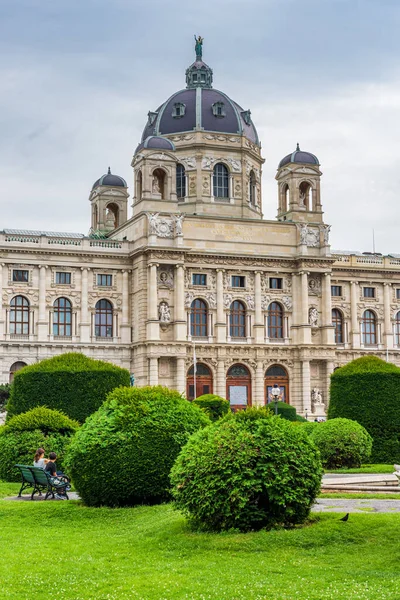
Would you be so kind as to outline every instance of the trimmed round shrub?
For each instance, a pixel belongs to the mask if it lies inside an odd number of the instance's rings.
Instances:
[[[345,418],[338,418],[316,424],[317,426],[312,429],[310,436],[320,452],[323,467],[333,469],[344,467],[360,467],[362,462],[367,462],[370,458],[372,447],[372,439],[366,429],[356,422]]]
[[[71,419],[60,412],[42,407],[37,407],[28,412],[16,416],[9,420],[6,425],[0,427],[0,479],[8,481],[18,481],[21,477],[14,464],[24,464],[33,465],[34,453],[39,447],[43,447],[48,455],[51,450],[57,453],[57,466],[58,470],[62,469],[64,452],[72,437],[79,427],[79,423]]]
[[[104,401],[108,393],[117,387],[130,385],[129,372],[115,365],[97,360],[93,360],[80,353],[66,353],[26,367],[15,374],[7,409],[7,419],[20,413],[25,412],[36,406],[43,406],[61,411],[82,423],[86,417],[96,411]]]
[[[272,416],[268,410],[251,408],[226,417],[193,435],[180,453],[171,472],[171,479],[176,506],[187,515],[195,527],[211,531],[227,530],[234,528],[243,531],[257,530],[278,525],[291,526],[302,523],[306,520],[320,488],[322,469],[318,451],[301,427],[295,427],[286,420]]]
[[[193,400],[193,403],[200,407],[209,417],[213,422],[217,420],[225,415],[229,412],[230,408],[229,401],[217,395],[211,394],[205,394]]]
[[[85,504],[92,506],[132,506],[136,504],[161,502],[170,499],[169,472],[177,456],[191,434],[210,424],[210,420],[199,407],[182,398],[178,392],[160,386],[139,388],[120,388],[113,391],[97,412],[90,416],[79,430],[69,446],[66,461],[68,472],[72,477],[75,486]]]
[[[328,419],[341,418],[346,418],[359,422],[369,433],[373,439],[371,461],[377,463],[389,463],[400,462],[400,369],[393,364],[384,361],[375,356],[370,355],[355,360],[335,371],[331,376],[330,401],[328,412]]]

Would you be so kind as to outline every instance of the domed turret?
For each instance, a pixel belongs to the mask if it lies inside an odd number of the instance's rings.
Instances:
[[[305,151],[301,151],[298,143],[297,142],[296,150],[290,154],[286,155],[279,163],[278,169],[289,163],[311,164],[318,165],[320,164],[318,158],[313,154]]]
[[[117,175],[112,174],[109,166],[108,168],[108,172],[102,176],[93,184],[92,189],[98,186],[126,187],[127,189],[127,184],[125,180],[121,177]]]
[[[102,176],[93,184],[89,198],[92,207],[91,228],[92,234],[101,235],[105,234],[116,228],[127,220],[127,200],[129,196],[127,189],[127,183],[122,177],[112,174],[109,166],[108,172]]]

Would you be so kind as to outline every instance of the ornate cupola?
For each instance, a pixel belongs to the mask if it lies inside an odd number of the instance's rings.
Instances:
[[[127,183],[122,177],[112,174],[109,166],[108,172],[102,176],[93,184],[89,199],[91,203],[91,233],[106,234],[117,228],[122,224],[127,221],[127,202],[129,195],[127,189]]]
[[[213,72],[211,68],[202,60],[202,51],[203,39],[201,36],[195,37],[195,44],[196,60],[186,71],[186,79],[187,89],[191,89],[200,87],[203,88],[212,88]]]
[[[312,153],[301,150],[297,142],[296,150],[283,158],[279,163],[276,178],[278,185],[278,220],[285,221],[319,223],[323,222],[323,214],[320,195],[320,178],[322,174],[318,158]]]

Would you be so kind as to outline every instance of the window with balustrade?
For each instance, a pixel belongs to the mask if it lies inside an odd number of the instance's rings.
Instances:
[[[363,314],[361,321],[361,325],[362,343],[365,345],[377,345],[377,327],[376,316],[374,312],[370,310],[366,310]]]
[[[95,336],[99,338],[113,338],[113,307],[110,301],[103,299],[97,302],[95,308]]]
[[[191,336],[196,337],[206,337],[208,334],[208,311],[207,304],[203,300],[199,299],[195,299],[191,305],[190,322],[190,326]]]
[[[236,300],[231,304],[230,311],[230,336],[233,338],[246,338],[246,306],[240,301]]]
[[[11,335],[29,335],[29,321],[30,305],[28,300],[23,296],[17,296],[11,299],[10,306],[9,329]]]
[[[62,297],[55,300],[53,307],[53,335],[57,337],[71,337],[72,333],[72,305],[70,301],[66,298]]]

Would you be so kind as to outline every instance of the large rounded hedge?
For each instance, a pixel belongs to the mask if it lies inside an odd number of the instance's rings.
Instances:
[[[15,374],[10,396],[7,406],[7,418],[26,411],[40,405],[59,410],[82,423],[86,417],[96,411],[104,401],[108,393],[117,387],[130,385],[129,372],[113,364],[91,359],[81,353],[66,353],[26,367]]]
[[[200,408],[183,399],[177,391],[158,386],[139,388],[120,388],[109,394],[108,398],[98,411],[89,417],[77,433],[69,447],[66,462],[76,488],[86,505],[129,506],[141,503],[156,503],[170,499],[169,472],[177,456],[191,434],[210,424],[210,420]]]
[[[371,461],[379,463],[392,462],[400,462],[400,369],[396,366],[382,360],[375,356],[366,356],[355,360],[335,371],[331,376],[330,401],[328,412],[328,419],[341,417],[354,420],[361,424],[373,438]]]
[[[343,418],[338,418],[319,423],[311,431],[310,436],[320,451],[322,463],[325,468],[334,469],[344,467],[350,468],[355,467],[360,467],[363,462],[367,462],[370,458],[372,447],[372,439],[364,427],[355,421]]]
[[[79,423],[75,421],[58,411],[48,409],[44,407],[38,407],[12,418],[6,424],[0,428],[0,479],[8,481],[16,481],[20,480],[20,473],[15,469],[14,464],[24,464],[33,465],[34,453],[39,447],[43,447],[47,454],[52,451],[57,452],[57,466],[58,470],[62,469],[64,452],[72,437],[79,427]]]
[[[276,418],[265,409],[247,409],[225,418],[194,434],[182,450],[171,472],[171,480],[177,507],[187,514],[194,525],[207,530],[218,531],[236,528],[242,531],[256,530],[278,524],[289,526],[305,522],[320,488],[322,469],[318,451],[313,443],[302,429],[281,418]]]

